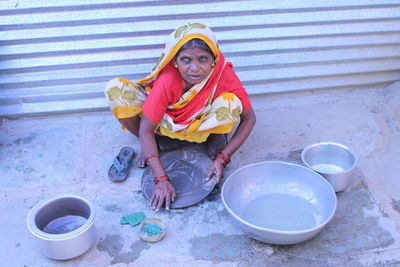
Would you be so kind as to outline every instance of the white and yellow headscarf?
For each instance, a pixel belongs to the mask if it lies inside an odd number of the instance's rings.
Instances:
[[[198,23],[189,23],[179,27],[169,35],[165,44],[165,48],[158,61],[155,65],[152,71],[146,78],[133,82],[123,78],[112,79],[107,85],[107,89],[106,94],[110,102],[110,106],[116,118],[126,118],[140,115],[141,111],[141,107],[146,99],[147,95],[151,90],[150,84],[156,79],[158,75],[171,61],[182,46],[189,41],[193,39],[199,39],[204,41],[210,48],[215,57],[216,66],[212,70],[210,74],[205,80],[200,83],[195,85],[183,94],[179,101],[170,105],[156,128],[157,132],[169,137],[194,142],[205,142],[210,133],[226,133],[231,132],[236,123],[239,121],[242,110],[242,104],[239,98],[235,95],[231,93],[223,93],[211,102],[226,62],[218,47],[218,43],[213,32],[205,25]],[[184,118],[184,123],[177,123],[169,113],[181,109],[191,109],[190,116]]]

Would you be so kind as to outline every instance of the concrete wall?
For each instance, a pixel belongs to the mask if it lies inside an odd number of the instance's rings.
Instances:
[[[212,27],[220,41],[220,47],[228,60],[232,61],[250,95],[307,90],[317,90],[343,88],[360,88],[380,86],[400,79],[400,0],[379,0],[291,1],[287,0],[221,1],[207,0],[203,1],[183,0],[168,1],[158,0],[133,0],[124,2],[108,0],[35,0],[15,1],[0,1],[0,116],[10,117],[101,110],[108,109],[103,94],[104,84],[113,77],[120,76],[134,80],[142,78],[148,74],[161,52],[166,35],[179,25],[186,22],[200,22]]]

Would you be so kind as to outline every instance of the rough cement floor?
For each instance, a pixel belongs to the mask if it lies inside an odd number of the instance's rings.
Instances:
[[[149,209],[140,190],[140,179],[143,171],[132,166],[128,180],[120,184],[108,182],[107,172],[113,158],[122,146],[130,145],[139,151],[138,140],[127,132],[122,132],[119,125],[108,112],[1,121],[0,158],[1,187],[0,192],[0,266],[223,266],[400,266],[400,184],[398,180],[400,171],[400,82],[381,89],[368,89],[298,93],[280,95],[258,96],[252,98],[258,120],[255,129],[248,140],[235,155],[226,172],[227,176],[239,167],[256,162],[275,159],[299,163],[301,149],[311,143],[322,141],[335,141],[345,143],[360,155],[359,163],[353,174],[349,188],[337,194],[338,204],[336,213],[332,221],[314,238],[299,244],[288,246],[275,246],[259,242],[247,237],[234,225],[224,208],[218,190],[214,191],[207,199],[189,208],[156,213]],[[98,237],[96,244],[84,255],[68,261],[52,261],[41,255],[25,225],[26,216],[31,208],[40,200],[64,193],[80,194],[91,200],[96,208],[97,216],[95,221]],[[143,210],[147,217],[158,217],[168,224],[168,235],[159,243],[145,243],[139,239],[136,228],[118,225],[121,215]]]

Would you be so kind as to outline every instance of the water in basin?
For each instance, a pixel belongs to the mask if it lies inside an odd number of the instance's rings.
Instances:
[[[329,174],[338,173],[345,171],[346,170],[342,167],[338,165],[332,164],[317,164],[312,166],[312,168],[316,171],[321,173],[325,173]]]
[[[70,232],[75,230],[83,225],[87,220],[87,218],[81,216],[73,215],[67,215],[53,220],[44,227],[43,232],[49,233],[52,234],[62,234]]]
[[[243,219],[252,224],[265,228],[276,230],[302,230],[312,228],[320,224],[322,217],[318,208],[301,197],[289,194],[274,193],[261,196],[256,198],[252,201],[249,204],[243,211]]]

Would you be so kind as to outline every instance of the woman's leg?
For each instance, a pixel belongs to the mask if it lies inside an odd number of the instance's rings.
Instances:
[[[144,89],[128,80],[123,78],[114,78],[107,83],[105,93],[106,97],[109,102],[110,108],[114,115],[118,120],[126,129],[137,137],[139,137],[140,117],[141,107],[146,99],[146,93]],[[144,160],[141,152],[139,157],[136,161],[137,167],[145,167]]]
[[[242,105],[240,99],[235,95],[231,93],[223,93],[215,99],[211,105],[210,110],[202,124],[199,126],[198,130],[210,133],[206,142],[208,155],[211,158],[218,154],[224,149],[228,142],[227,135],[225,134],[233,132],[239,121],[242,111]]]
[[[129,131],[137,137],[139,137],[140,118],[139,116],[135,116],[135,117],[126,118],[122,119],[119,119],[119,122]],[[140,155],[136,161],[136,163],[137,167],[142,168],[146,167],[145,158],[143,152],[140,152]]]
[[[209,157],[212,159],[223,150],[227,143],[228,143],[227,134],[210,134],[206,142],[207,152]]]
[[[139,137],[140,118],[139,116],[138,116],[133,117],[120,119],[119,118],[119,122],[127,129],[133,134],[137,137]]]

